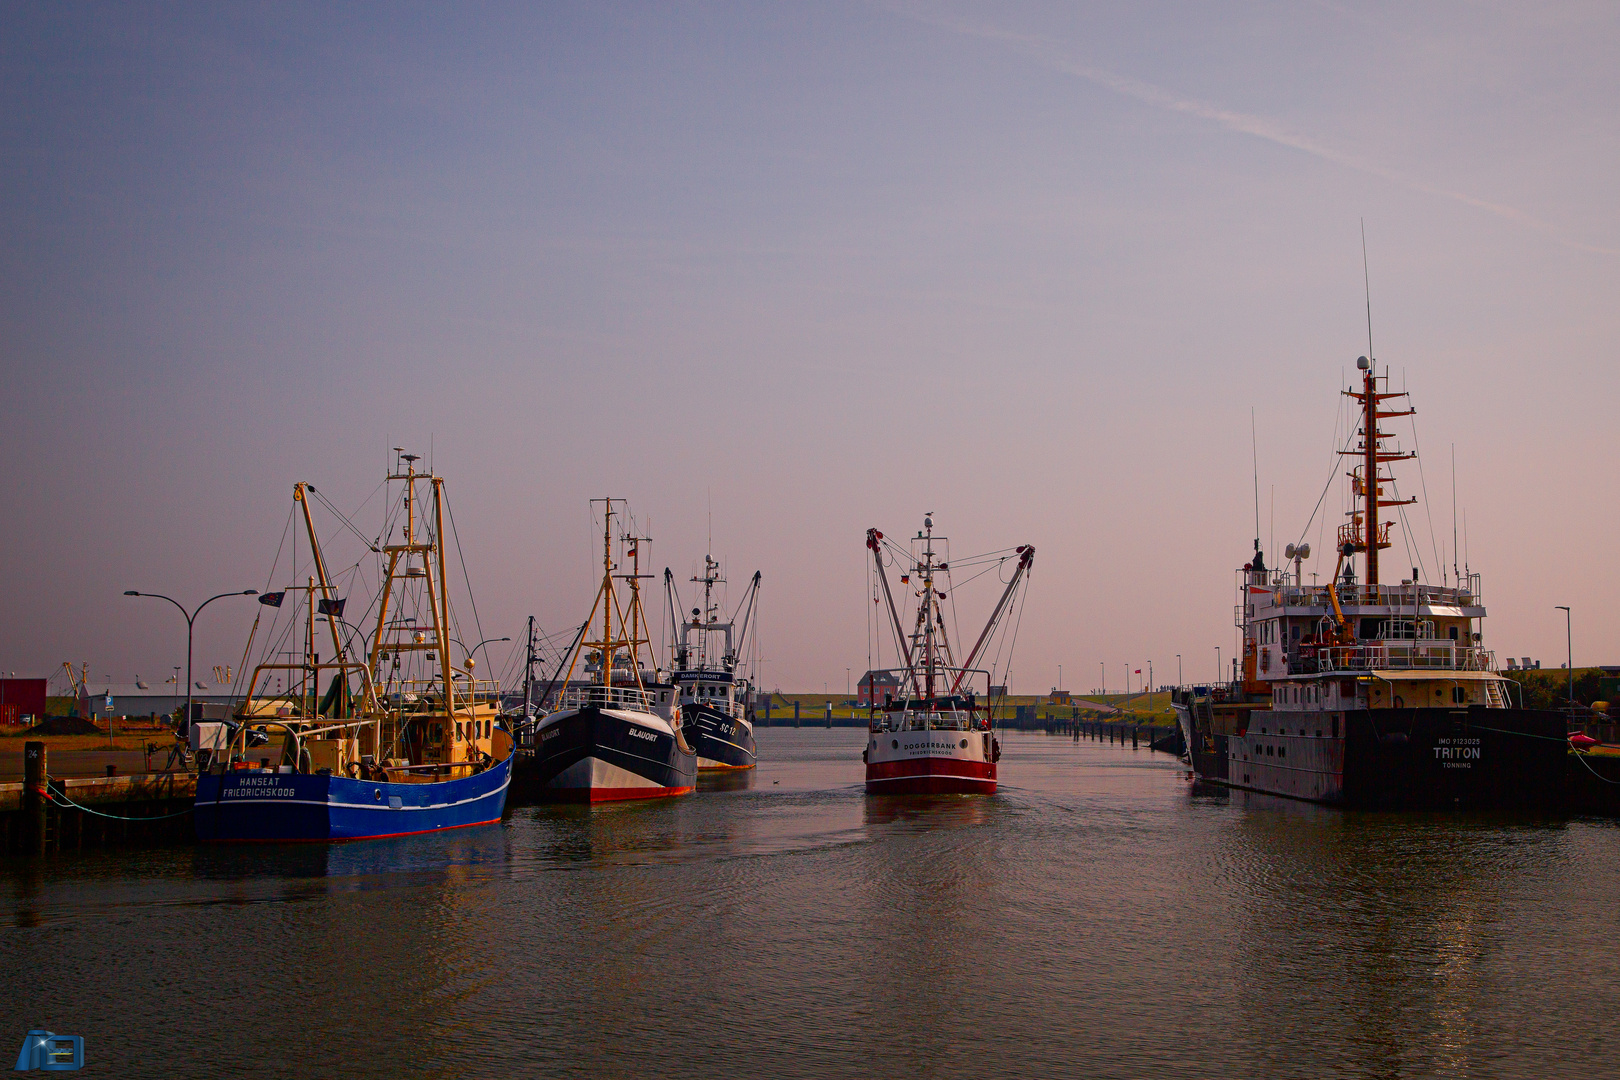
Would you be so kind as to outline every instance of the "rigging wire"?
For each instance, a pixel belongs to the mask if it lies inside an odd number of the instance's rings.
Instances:
[[[1444,570],[1443,561],[1439,553],[1434,531],[1432,508],[1426,488],[1426,478],[1423,467],[1423,460],[1419,446],[1414,412],[1409,418],[1411,422],[1414,442],[1414,455],[1418,463],[1424,503],[1426,511],[1431,539],[1431,547],[1436,560],[1437,568]]]
[[[478,640],[483,641],[483,633],[474,595],[470,583],[470,579],[465,564],[464,555],[457,530],[452,506],[451,506],[447,490],[441,486],[446,509],[449,514],[452,527],[452,534],[456,544],[458,557],[462,570],[470,604],[473,611]],[[446,589],[445,607],[449,608],[447,583],[441,583],[441,587]],[[440,543],[444,542],[441,536]]]
[[[306,482],[306,490],[315,495],[318,501],[327,511],[331,513],[346,527],[369,548],[373,548],[377,545],[378,540],[367,539],[354,524],[349,517],[345,515],[313,485]],[[366,503],[385,485],[386,481],[377,486],[367,498]],[[363,502],[356,512],[365,507]]]
[[[1336,459],[1317,503],[1300,534],[1300,540],[1304,540],[1304,534],[1315,519],[1339,469],[1339,464]],[[1347,433],[1340,451],[1347,450],[1350,441],[1354,436],[1354,431]]]

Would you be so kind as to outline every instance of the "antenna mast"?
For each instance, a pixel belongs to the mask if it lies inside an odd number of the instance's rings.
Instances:
[[[1261,553],[1260,528],[1260,507],[1258,494],[1257,436],[1255,422],[1255,410],[1251,405],[1251,445],[1253,469],[1254,487],[1255,528],[1254,551]]]

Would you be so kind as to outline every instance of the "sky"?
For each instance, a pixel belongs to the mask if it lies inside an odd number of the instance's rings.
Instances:
[[[111,682],[165,674],[184,659],[184,620],[168,604],[122,596],[131,588],[194,603],[225,590],[267,587],[297,480],[311,482],[340,508],[361,509],[400,444],[424,454],[447,480],[482,634],[519,638],[530,614],[550,633],[586,617],[598,574],[590,498],[628,498],[661,566],[689,577],[709,545],[728,570],[732,602],[761,570],[761,682],[793,691],[838,690],[867,666],[865,528],[905,537],[931,512],[958,555],[1033,543],[1037,552],[1012,667],[1013,692],[1110,687],[1151,661],[1158,682],[1209,678],[1232,644],[1233,577],[1259,533],[1273,563],[1290,540],[1312,541],[1307,573],[1332,571],[1321,532],[1344,508],[1334,474],[1341,396],[1368,342],[1419,411],[1396,432],[1423,457],[1396,467],[1427,580],[1453,563],[1452,452],[1459,545],[1483,581],[1487,647],[1562,663],[1569,604],[1575,664],[1620,663],[1620,579],[1612,559],[1620,277],[1620,9],[1601,3],[911,4],[11,4],[0,7],[0,368],[5,391],[0,669],[43,676],[70,658]],[[238,661],[257,605],[231,598],[197,617],[196,670]],[[964,627],[984,619],[997,591],[989,578],[955,598]]]

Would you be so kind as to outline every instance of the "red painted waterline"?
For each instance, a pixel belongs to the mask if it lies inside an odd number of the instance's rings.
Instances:
[[[868,763],[866,773],[868,781],[896,777],[949,776],[994,781],[997,767],[991,762],[979,762],[947,758],[916,758],[883,762]]]
[[[867,764],[866,788],[867,794],[994,794],[997,784],[995,763],[943,758],[921,758]]]

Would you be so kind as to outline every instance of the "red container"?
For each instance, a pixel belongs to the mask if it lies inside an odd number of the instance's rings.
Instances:
[[[0,678],[0,724],[15,725],[21,722],[23,716],[31,716],[36,724],[45,717],[47,679]]]

